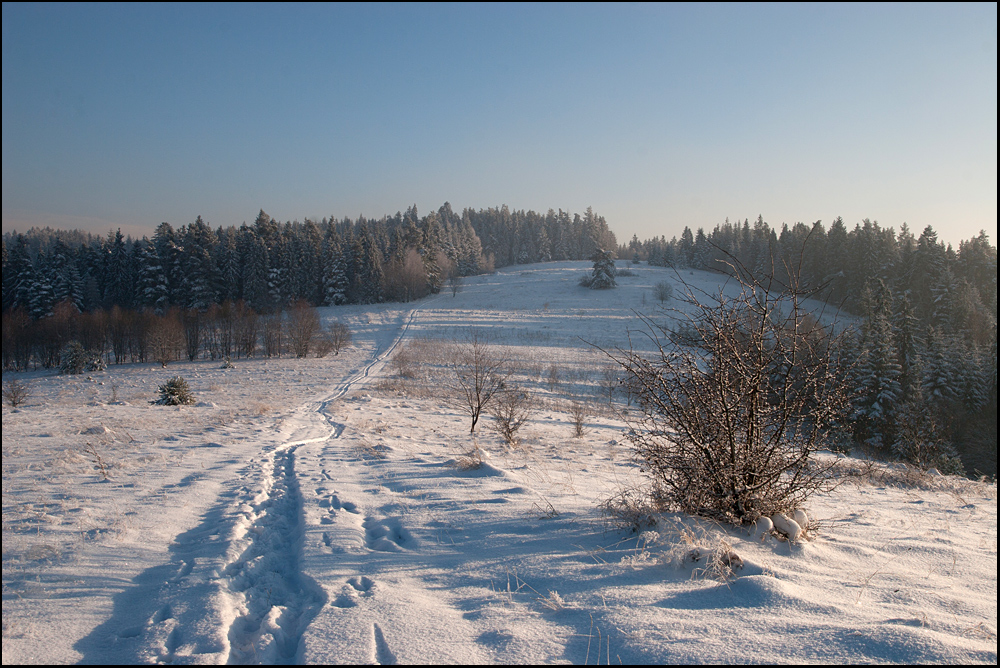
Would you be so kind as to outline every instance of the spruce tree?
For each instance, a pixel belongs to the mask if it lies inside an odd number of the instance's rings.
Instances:
[[[53,294],[53,300],[56,304],[66,301],[72,302],[79,311],[83,307],[83,285],[74,253],[62,239],[57,237],[52,246],[48,259],[48,265],[46,272],[50,278]]]
[[[109,233],[108,251],[105,269],[104,304],[109,308],[115,305],[126,309],[132,307],[133,286],[131,285],[130,264],[131,260],[123,234],[120,227],[112,238]]]
[[[27,298],[28,302],[27,306],[28,314],[34,319],[39,319],[52,315],[52,310],[55,303],[52,286],[45,271],[32,271],[32,280]],[[44,253],[40,250],[38,259],[39,265],[44,267],[47,263]]]
[[[885,450],[892,447],[896,436],[896,413],[902,394],[900,379],[902,375],[891,326],[891,300],[884,282],[877,280],[873,286],[866,286],[864,298],[865,313],[862,327],[861,356],[857,371],[857,385],[859,393],[854,405],[853,417],[857,438],[873,448]]]
[[[325,238],[323,282],[323,305],[327,306],[344,304],[347,300],[347,292],[349,285],[347,270],[347,260],[339,236],[332,227]]]
[[[597,249],[591,258],[593,262],[593,267],[588,286],[592,289],[607,289],[616,287],[615,274],[615,266],[612,252],[601,249]]]
[[[148,240],[144,240],[138,247],[136,259],[137,272],[136,305],[142,308],[148,309],[161,313],[165,312],[169,304],[169,293],[166,276],[154,246]]]
[[[198,216],[193,224],[189,225],[184,240],[184,247],[182,265],[184,269],[184,278],[187,295],[186,307],[201,311],[218,302],[219,297],[218,286],[219,282],[217,269],[212,258],[212,247],[215,236],[210,227]]]

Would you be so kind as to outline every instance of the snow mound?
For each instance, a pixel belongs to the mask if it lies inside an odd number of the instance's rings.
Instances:
[[[802,536],[802,527],[794,520],[781,513],[777,513],[770,518],[774,525],[774,529],[785,536],[789,541],[794,542],[798,541]]]

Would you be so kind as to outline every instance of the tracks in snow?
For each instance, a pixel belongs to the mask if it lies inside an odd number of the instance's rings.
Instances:
[[[339,438],[346,426],[335,421],[327,410],[330,404],[370,378],[376,367],[387,359],[405,337],[418,311],[412,309],[398,334],[383,352],[377,345],[370,361],[360,370],[336,386],[333,392],[312,409],[324,419],[331,429],[326,435],[288,443],[275,449],[262,464],[262,490],[251,503],[241,506],[242,519],[238,520],[233,542],[239,553],[229,560],[223,570],[229,589],[238,600],[239,613],[229,626],[227,634],[230,646],[229,663],[296,663],[301,657],[303,631],[327,601],[321,587],[302,573],[299,563],[304,533],[303,499],[295,473],[295,450],[302,445]],[[397,549],[406,537],[399,528],[366,520],[369,541],[382,550]],[[374,661],[383,664],[396,662],[377,624],[373,629],[375,653]],[[370,589],[372,583],[364,577],[355,588],[359,591]]]
[[[169,547],[170,561],[147,568],[116,596],[110,617],[75,645],[86,663],[293,663],[303,661],[303,633],[327,602],[327,595],[318,584],[302,572],[305,525],[303,496],[295,469],[297,451],[301,446],[340,437],[344,427],[327,412],[330,404],[370,378],[406,336],[417,314],[416,308],[407,315],[388,346],[377,346],[365,366],[334,387],[327,397],[290,415],[291,436],[281,445],[267,447],[238,471],[202,481],[199,492],[218,496],[195,527],[176,536]],[[335,496],[328,498],[328,513],[343,511],[357,516],[358,525],[369,545],[380,545],[389,550],[406,543],[404,533],[397,527],[361,515],[354,505]],[[333,604],[347,605],[372,598],[375,586],[370,579],[358,576],[344,585],[348,591]],[[359,657],[362,662],[394,663],[395,658],[380,628],[370,627],[369,646],[373,648],[371,656]],[[243,481],[232,487],[223,483],[233,474]]]
[[[302,632],[325,602],[325,596],[319,586],[300,572],[299,563],[303,531],[302,500],[294,469],[296,445],[277,449],[269,463],[271,471],[264,471],[263,490],[252,502],[241,507],[242,517],[237,523],[235,541],[242,549],[238,556],[225,566],[223,573],[228,579],[229,589],[242,599],[238,607],[240,613],[229,626],[228,637],[231,649],[228,664],[297,662],[300,654]]]

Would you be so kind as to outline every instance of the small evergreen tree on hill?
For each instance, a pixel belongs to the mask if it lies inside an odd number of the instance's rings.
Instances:
[[[590,259],[594,262],[591,275],[582,282],[585,286],[594,289],[608,289],[616,287],[615,276],[616,271],[612,252],[601,249],[597,249]]]
[[[152,403],[162,405],[189,405],[195,402],[194,396],[191,391],[186,381],[181,377],[177,376],[169,380],[163,385],[159,387],[160,398]]]

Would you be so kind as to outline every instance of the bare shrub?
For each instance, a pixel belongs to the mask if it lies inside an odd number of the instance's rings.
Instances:
[[[2,392],[3,400],[12,408],[16,408],[24,404],[31,395],[31,390],[29,384],[17,378],[12,378],[3,382],[3,388]]]
[[[157,318],[156,322],[150,335],[150,346],[153,359],[165,369],[170,361],[176,360],[184,340],[184,330],[178,310],[173,310],[165,315]]]
[[[645,491],[633,488],[621,488],[614,494],[600,503],[599,508],[606,522],[617,530],[625,530],[638,534],[657,525],[657,516],[658,510],[650,500],[650,495]]]
[[[258,342],[260,323],[260,317],[253,309],[242,300],[238,300],[235,306],[235,334],[237,350],[237,354],[249,358],[255,355]]]
[[[575,400],[569,404],[569,411],[574,427],[574,436],[581,439],[585,433],[585,423],[588,413],[586,403],[580,400]]]
[[[492,342],[488,334],[479,330],[472,330],[465,341],[456,346],[452,368],[454,375],[453,389],[458,403],[469,415],[471,419],[470,433],[474,433],[476,425],[482,413],[504,387],[510,375],[507,352]]]
[[[483,452],[476,441],[474,441],[472,447],[467,450],[458,457],[450,462],[450,465],[460,471],[466,471],[477,470],[482,467],[484,457]]]
[[[685,315],[702,343],[698,348],[671,344],[666,330],[645,318],[646,332],[656,351],[648,356],[629,350],[610,354],[626,372],[626,382],[639,401],[640,411],[626,416],[628,438],[641,465],[652,478],[652,498],[659,505],[738,524],[798,508],[811,493],[829,486],[828,466],[818,464],[814,455],[826,447],[831,430],[842,420],[850,400],[838,379],[836,355],[840,338],[817,324],[801,305],[808,293],[799,287],[793,270],[788,286],[771,277],[761,282],[731,257],[737,296],[729,297],[723,286],[718,295],[699,297],[689,285],[685,299],[692,315]]]
[[[508,386],[498,393],[490,406],[489,411],[494,420],[493,428],[509,445],[517,445],[519,441],[517,435],[520,428],[524,425],[534,412],[533,400],[526,390]]]
[[[184,336],[185,348],[189,361],[194,361],[198,356],[201,350],[204,331],[204,316],[198,309],[190,308],[182,312],[181,319]]]
[[[262,318],[262,334],[263,352],[266,357],[280,357],[283,351],[284,345],[284,330],[280,313],[272,313]]]
[[[332,344],[327,336],[323,335],[317,337],[313,345],[313,351],[316,358],[323,358],[333,350]]]
[[[660,304],[665,304],[673,298],[674,294],[674,286],[665,281],[661,281],[653,286],[653,296],[660,301]]]
[[[417,374],[417,365],[414,353],[411,346],[406,346],[400,348],[390,360],[389,363],[394,375],[399,378],[412,379],[416,378]]]
[[[403,257],[392,261],[385,267],[385,291],[388,298],[395,301],[406,302],[426,296],[429,291],[427,271],[423,259],[415,248],[410,248]]]
[[[329,341],[332,347],[332,351],[336,357],[342,349],[349,346],[352,340],[352,334],[347,325],[338,321],[335,321],[329,325],[326,331],[326,337]]]
[[[606,364],[601,368],[600,382],[601,394],[607,398],[609,405],[613,403],[615,394],[622,382],[620,366],[614,364]]]
[[[560,373],[559,368],[556,364],[552,364],[549,368],[547,378],[547,382],[550,392],[554,392],[560,381]]]
[[[454,298],[461,290],[463,281],[462,276],[455,271],[451,272],[448,277],[448,285]]]
[[[307,357],[314,338],[320,327],[320,318],[314,307],[304,300],[298,300],[288,310],[286,316],[286,324],[288,335],[294,354],[299,358]]]
[[[91,442],[86,443],[85,451],[92,459],[96,471],[98,471],[102,479],[106,481],[110,479],[109,465],[105,461],[95,446]]]

